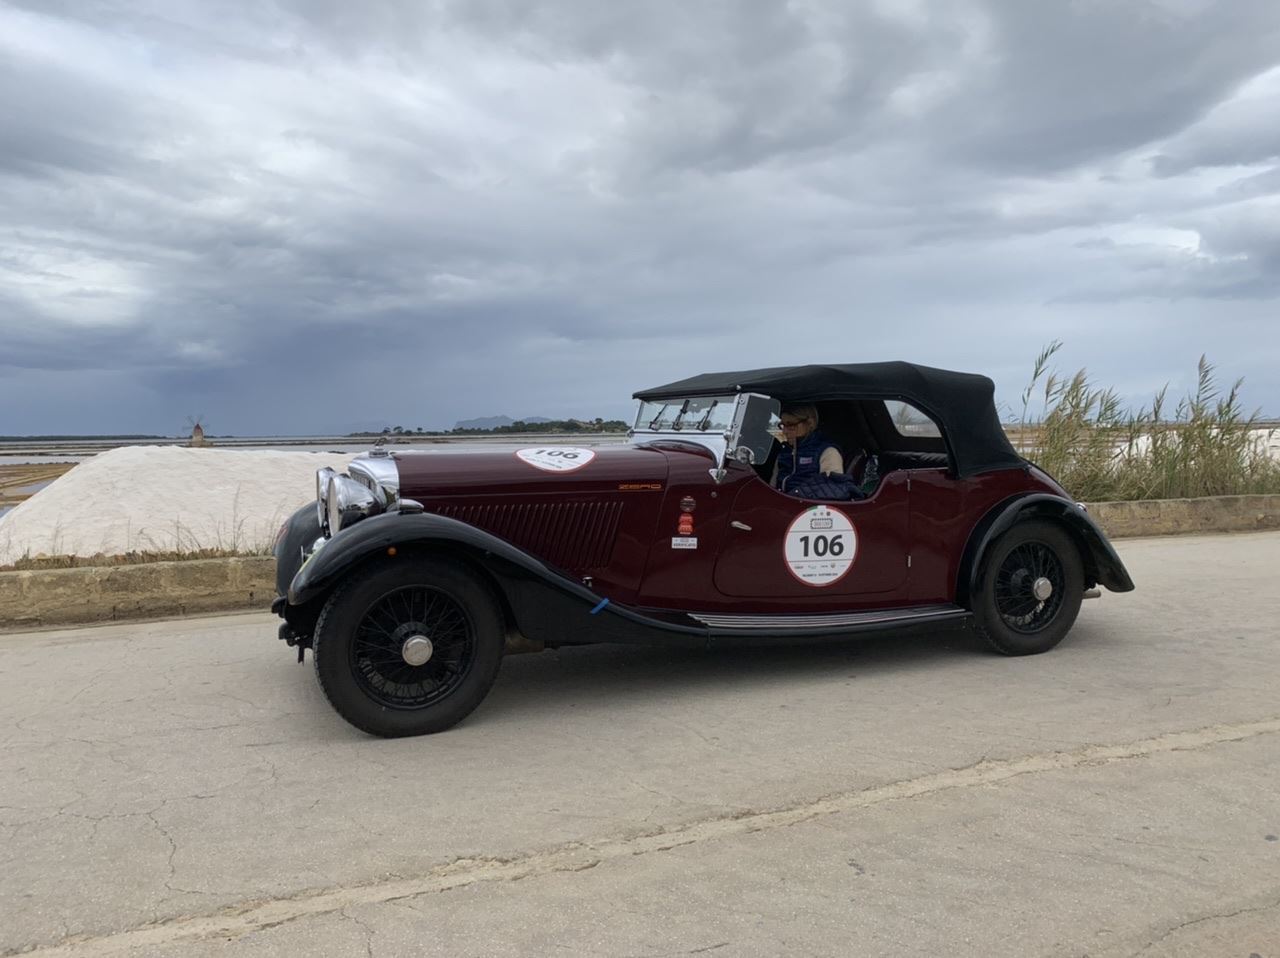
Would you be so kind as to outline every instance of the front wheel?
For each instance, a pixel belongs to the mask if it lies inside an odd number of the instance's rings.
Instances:
[[[318,682],[333,707],[351,724],[376,736],[393,737],[426,734],[448,729],[472,712],[487,694],[501,665],[504,643],[503,623],[493,594],[471,574],[443,560],[406,558],[382,562],[358,573],[332,593],[319,618],[313,641],[313,655]]]
[[[1077,617],[1083,596],[1083,568],[1079,550],[1069,533],[1057,524],[1036,520],[1017,524],[994,543],[985,565],[973,604],[978,630],[997,651],[1007,655],[1022,655],[1042,653],[1056,646],[1066,635]]]

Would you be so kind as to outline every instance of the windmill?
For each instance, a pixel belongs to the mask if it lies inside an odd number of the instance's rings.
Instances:
[[[204,446],[206,443],[204,429],[202,423],[204,417],[202,412],[193,416],[187,415],[187,424],[190,428],[190,436],[188,445],[194,447]]]

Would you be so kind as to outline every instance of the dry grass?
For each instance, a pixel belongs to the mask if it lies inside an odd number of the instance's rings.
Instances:
[[[211,548],[179,551],[136,551],[115,555],[100,554],[88,557],[67,555],[56,555],[24,556],[11,565],[0,566],[0,572],[90,567],[104,567],[153,563],[250,556],[263,556],[271,554],[269,550],[250,552]]]
[[[1214,366],[1202,355],[1199,363],[1196,389],[1168,412],[1167,386],[1157,393],[1150,408],[1125,409],[1114,390],[1094,385],[1083,368],[1068,378],[1049,370],[1049,362],[1062,344],[1054,341],[1036,359],[1030,384],[1024,392],[1022,418],[1015,433],[1023,454],[1054,476],[1074,497],[1086,501],[1132,500],[1280,492],[1280,462],[1270,456],[1265,441],[1259,442],[1258,412],[1246,415],[1238,397],[1243,380],[1237,380],[1224,392],[1219,387]],[[1036,421],[1028,418],[1028,409],[1042,379],[1044,411]]]

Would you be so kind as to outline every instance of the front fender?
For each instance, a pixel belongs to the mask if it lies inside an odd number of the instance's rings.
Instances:
[[[584,587],[507,542],[464,522],[428,513],[407,514],[387,513],[362,520],[332,537],[303,564],[290,583],[288,594],[290,605],[302,605],[329,591],[355,567],[376,556],[392,554],[387,550],[415,547],[444,546],[462,550],[469,554],[505,563],[542,579],[558,579],[563,587],[581,591],[587,598],[593,594]]]
[[[1033,493],[1003,501],[989,511],[973,530],[966,546],[957,587],[957,601],[969,607],[971,597],[977,590],[986,555],[995,541],[1018,522],[1034,519],[1045,519],[1062,524],[1074,538],[1080,548],[1087,582],[1103,585],[1113,592],[1126,592],[1134,590],[1134,584],[1120,558],[1102,530],[1082,506],[1063,497],[1045,493]]]
[[[276,544],[273,552],[276,563],[276,594],[282,596],[287,595],[291,582],[305,561],[309,552],[322,534],[315,502],[313,501],[297,509],[287,521],[284,534]]]
[[[672,615],[672,621],[661,621],[605,599],[581,583],[500,538],[458,520],[428,513],[408,514],[389,513],[364,519],[333,537],[314,553],[292,579],[287,596],[290,606],[319,605],[324,596],[363,563],[383,555],[411,556],[417,551],[450,552],[487,576],[506,602],[517,630],[528,639],[553,644],[574,644],[605,641],[687,644],[705,644],[706,628],[690,622],[683,615]]]

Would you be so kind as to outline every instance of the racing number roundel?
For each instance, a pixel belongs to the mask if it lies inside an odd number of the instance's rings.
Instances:
[[[786,563],[792,574],[807,586],[824,587],[839,581],[851,568],[857,552],[857,536],[851,520],[842,511],[825,505],[816,505],[805,510],[791,524],[786,533],[784,545]]]
[[[587,465],[595,456],[595,452],[590,449],[575,447],[539,447],[521,449],[516,452],[516,456],[531,466],[545,471],[558,472],[569,472]]]

